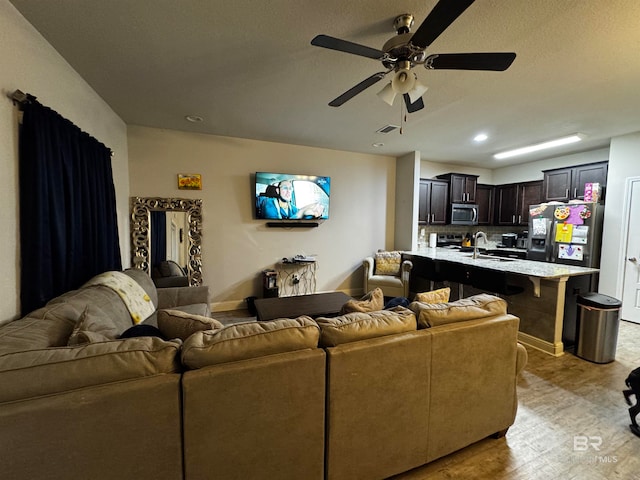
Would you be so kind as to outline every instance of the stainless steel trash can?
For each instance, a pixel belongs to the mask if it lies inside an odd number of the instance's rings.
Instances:
[[[577,326],[577,344],[576,355],[584,359],[597,363],[608,363],[615,360],[620,315],[621,301],[615,298],[602,294],[591,292],[577,296],[578,319]]]

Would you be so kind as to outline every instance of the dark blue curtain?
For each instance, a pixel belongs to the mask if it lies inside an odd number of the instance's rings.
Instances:
[[[109,149],[49,108],[33,100],[23,105],[23,123],[20,131],[19,156],[21,275],[21,308],[23,316],[51,299],[69,290],[77,288],[96,274],[111,270],[122,270],[118,235],[115,193]]]
[[[166,212],[162,211],[151,211],[150,219],[151,223],[151,267],[157,267],[160,262],[166,260]]]

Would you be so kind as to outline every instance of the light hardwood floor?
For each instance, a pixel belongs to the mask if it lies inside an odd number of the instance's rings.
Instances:
[[[519,405],[516,420],[503,439],[488,438],[422,467],[394,476],[393,480],[483,479],[500,480],[553,480],[562,479],[591,480],[640,480],[640,439],[629,430],[630,419],[627,405],[622,394],[628,374],[640,365],[640,325],[621,321],[615,362],[605,364],[597,364],[581,359],[569,352],[557,358],[527,347],[529,360],[519,379],[517,388]],[[235,312],[231,314],[212,314],[225,323],[255,320],[246,312]]]
[[[569,352],[557,359],[528,347],[528,363],[521,375],[517,387],[519,404],[516,421],[503,439],[489,438],[422,467],[394,477],[395,480],[472,479],[521,479],[640,480],[640,439],[629,430],[630,419],[622,391],[626,388],[624,382],[631,370],[640,366],[640,325],[622,321],[620,327],[619,336],[615,362],[605,364],[595,364],[579,358]]]

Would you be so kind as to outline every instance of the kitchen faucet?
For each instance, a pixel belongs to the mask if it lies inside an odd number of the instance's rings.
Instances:
[[[475,235],[474,248],[473,255],[473,259],[477,259],[478,257],[478,242],[480,238],[482,238],[485,245],[487,244],[487,238],[485,233],[481,231],[478,231]]]

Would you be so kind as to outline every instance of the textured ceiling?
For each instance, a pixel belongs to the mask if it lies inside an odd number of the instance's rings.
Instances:
[[[640,1],[632,0],[477,0],[427,49],[427,53],[513,51],[518,56],[506,72],[413,69],[427,87],[424,110],[408,115],[402,130],[383,135],[375,131],[388,124],[400,125],[402,118],[399,97],[391,108],[375,95],[387,83],[383,80],[336,109],[327,103],[373,73],[385,70],[378,61],[309,45],[313,36],[322,33],[379,49],[395,32],[391,23],[398,14],[412,13],[418,26],[436,4],[436,0],[350,0],[272,0],[264,3],[253,0],[216,1],[206,0],[14,0],[10,1],[128,124],[397,156],[417,149],[424,160],[491,168],[508,164],[491,159],[495,152],[576,132],[587,135],[583,143],[552,152],[551,156],[609,145],[610,137],[640,131]],[[470,139],[479,132],[486,132],[490,139],[478,147]],[[204,122],[192,125],[183,118],[188,114],[203,116]],[[518,163],[543,158],[548,154],[523,157]],[[371,146],[380,141],[384,147]]]

